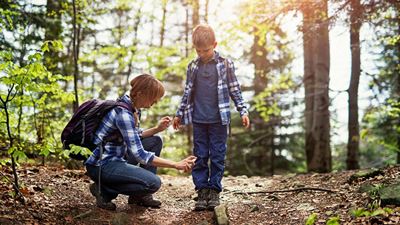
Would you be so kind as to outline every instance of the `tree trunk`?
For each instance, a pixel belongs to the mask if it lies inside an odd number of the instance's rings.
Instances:
[[[358,110],[358,92],[360,73],[360,40],[359,36],[361,24],[361,11],[360,0],[351,0],[350,23],[350,40],[352,60],[352,64],[350,84],[348,91],[349,95],[349,99],[348,106],[349,107],[348,128],[347,159],[347,169],[359,169],[359,133]]]
[[[265,41],[261,42],[261,38],[259,35],[258,28],[254,26],[253,31],[253,43],[251,49],[251,56],[250,61],[254,66],[255,73],[253,81],[254,93],[255,96],[259,94],[264,91],[267,86],[268,78],[267,80],[267,75],[270,69],[270,64],[267,58],[267,53],[266,45]],[[265,175],[268,173],[273,176],[274,172],[274,165],[275,155],[273,145],[274,131],[274,127],[269,125],[264,120],[256,110],[252,115],[252,121],[256,130],[264,130],[272,135],[270,135],[264,138],[264,140],[259,143],[260,148],[255,148],[255,150],[261,148],[262,153],[256,153],[260,156],[256,166],[258,168],[260,168],[260,173]],[[270,163],[269,172],[268,169],[263,170],[266,161],[270,160],[269,161]],[[263,152],[267,152],[270,151],[269,157]],[[268,105],[268,100],[264,100],[267,102],[264,104]]]
[[[312,7],[306,6],[304,13],[303,32],[305,32],[304,37],[304,67],[305,73],[304,77],[306,106],[306,149],[308,172],[327,172],[331,171],[330,129],[329,100],[329,70],[330,66],[329,35],[327,0],[320,0]],[[311,116],[309,113],[312,111]]]
[[[205,11],[204,15],[204,19],[205,23],[208,23],[208,12],[209,4],[209,0],[206,0],[205,2],[205,6],[204,13]]]
[[[398,66],[396,72],[397,72],[395,82],[395,93],[394,97],[397,102],[400,102],[400,69]],[[400,3],[398,2],[396,3],[395,3],[397,23],[397,35],[400,36]],[[397,132],[397,164],[400,164],[400,134],[397,129],[398,134]],[[400,65],[400,45],[398,42],[397,45],[397,65]],[[397,120],[397,128],[399,128],[400,126],[400,117],[398,117]]]
[[[77,22],[76,15],[76,5],[75,0],[73,0],[73,54],[74,74],[74,90],[75,98],[73,107],[74,111],[75,112],[78,108],[79,104],[78,93],[78,79],[79,75],[78,66],[78,54],[77,39],[79,38],[77,34],[78,34],[77,28],[76,26]]]
[[[163,10],[162,17],[160,33],[160,43],[159,47],[163,47],[164,39],[165,30],[166,20],[167,6],[168,0],[163,0],[162,3],[162,12]]]
[[[199,24],[200,23],[199,18],[199,0],[193,0],[191,1],[192,5],[192,11],[193,9],[192,18],[192,28],[193,28]]]
[[[189,31],[189,11],[188,7],[185,7],[185,57],[188,57],[189,53],[189,34],[190,36]]]
[[[308,4],[302,8],[303,18],[303,40],[304,62],[304,75],[303,79],[305,94],[305,148],[307,165],[308,169],[310,166],[311,160],[314,156],[314,148],[316,140],[312,134],[313,121],[314,113],[314,91],[315,81],[314,60],[315,38],[313,35],[313,30],[314,17],[312,9]]]

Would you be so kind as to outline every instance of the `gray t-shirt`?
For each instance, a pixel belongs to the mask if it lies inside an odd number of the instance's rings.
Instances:
[[[221,122],[219,111],[218,102],[218,94],[217,90],[218,80],[218,74],[216,66],[216,62],[214,59],[209,62],[205,64],[201,62],[199,64],[199,68],[197,72],[194,84],[195,91],[194,92],[194,103],[193,122],[200,123],[217,123]]]

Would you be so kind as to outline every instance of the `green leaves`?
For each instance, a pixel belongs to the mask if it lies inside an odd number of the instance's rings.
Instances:
[[[357,218],[358,217],[372,217],[379,216],[381,215],[386,216],[389,214],[393,213],[393,210],[389,208],[379,208],[375,210],[369,211],[363,208],[358,208],[350,211],[353,216]]]
[[[61,40],[54,40],[52,41],[45,41],[42,46],[41,49],[43,53],[52,51],[56,52],[64,50],[63,49],[63,45]]]
[[[72,154],[80,154],[84,156],[89,157],[92,153],[89,149],[79,146],[78,146],[71,144],[69,150],[64,150],[61,152],[61,156],[64,158],[69,158],[69,155]]]
[[[340,225],[340,217],[338,216],[334,216],[336,217],[330,217],[326,223],[326,225]]]
[[[305,225],[311,225],[315,224],[315,223],[317,220],[317,215],[318,214],[314,213],[310,215],[307,219],[305,223]]]

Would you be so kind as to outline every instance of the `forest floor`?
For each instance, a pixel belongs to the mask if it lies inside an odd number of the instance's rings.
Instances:
[[[127,196],[120,196],[114,201],[117,206],[117,211],[107,211],[96,207],[94,197],[89,193],[88,188],[91,181],[85,174],[85,170],[68,170],[61,167],[47,166],[23,166],[18,169],[19,178],[22,185],[21,192],[25,195],[26,205],[22,204],[11,197],[12,187],[10,181],[12,174],[10,167],[2,167],[0,175],[0,224],[153,224],[217,224],[212,211],[205,211],[199,212],[193,211],[195,193],[190,175],[177,177],[166,175],[161,175],[163,184],[160,190],[154,196],[163,202],[161,209],[151,209],[127,204]],[[222,204],[226,205],[230,224],[304,224],[311,214],[316,213],[317,218],[315,224],[325,224],[336,216],[339,216],[339,224],[400,224],[400,207],[388,206],[393,211],[375,216],[353,217],[349,210],[359,208],[366,208],[370,202],[366,193],[359,192],[359,188],[363,184],[393,183],[399,180],[400,166],[393,166],[382,169],[382,174],[370,178],[351,181],[351,175],[357,171],[349,171],[321,174],[305,174],[277,175],[270,177],[264,177],[228,176],[223,179],[224,189],[221,195]]]

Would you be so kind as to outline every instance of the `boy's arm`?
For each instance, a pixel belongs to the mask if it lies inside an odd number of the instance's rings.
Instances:
[[[235,105],[237,110],[242,118],[244,115],[248,115],[248,112],[243,100],[241,92],[240,85],[235,74],[235,70],[234,65],[232,61],[226,59],[227,72],[228,88],[229,94]]]
[[[190,90],[191,92],[191,87],[189,87],[190,79],[190,70],[192,62],[188,65],[186,73],[186,79],[184,91],[183,95],[181,99],[181,102],[176,113],[176,116],[180,118],[182,118],[185,109],[188,101],[187,101],[189,96]]]

